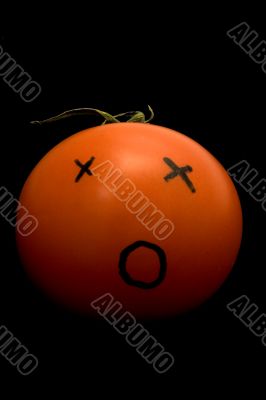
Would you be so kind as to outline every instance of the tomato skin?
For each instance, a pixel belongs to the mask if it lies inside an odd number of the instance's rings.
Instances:
[[[17,233],[18,250],[25,268],[34,281],[47,293],[58,301],[73,309],[93,315],[95,311],[90,306],[90,302],[108,292],[138,318],[159,318],[175,315],[195,307],[207,299],[220,287],[233,267],[240,247],[242,232],[242,215],[240,202],[234,186],[226,171],[210,153],[197,143],[181,133],[155,125],[139,123],[118,123],[91,128],[73,135],[56,146],[37,164],[24,185],[20,199],[21,203],[38,219],[39,226],[31,235],[24,237]],[[77,164],[77,159],[83,166],[91,157],[95,157],[88,169],[92,170],[109,160],[115,169],[119,169],[123,175],[112,185],[117,186],[127,179],[153,203],[174,226],[174,231],[164,240],[157,239],[152,230],[148,230],[102,182],[98,177],[85,171],[79,179],[75,181],[81,169]],[[138,241],[149,243],[162,249],[166,258],[166,271],[162,282],[152,288],[142,288],[126,282],[118,268],[123,250]],[[141,246],[130,253],[125,263],[127,273],[137,281],[146,282],[156,280],[160,270],[160,259],[153,249]],[[166,181],[165,177],[173,171],[163,159],[169,157],[178,167],[191,166],[193,171],[186,173],[195,188],[194,193],[181,177],[177,176]]]

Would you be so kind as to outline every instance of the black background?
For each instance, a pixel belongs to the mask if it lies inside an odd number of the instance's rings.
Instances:
[[[133,4],[128,8],[103,5],[97,9],[88,4],[88,10],[72,6],[69,19],[62,10],[56,17],[51,9],[44,17],[42,7],[20,24],[12,17],[0,33],[0,45],[42,86],[42,94],[33,102],[27,104],[2,81],[0,81],[1,115],[0,121],[1,131],[0,186],[6,186],[17,198],[30,171],[53,146],[70,135],[99,122],[96,118],[74,119],[41,129],[29,125],[29,121],[45,118],[68,109],[85,106],[102,109],[114,114],[130,110],[147,110],[147,103],[152,106],[156,115],[154,123],[177,130],[193,138],[207,149],[227,168],[244,159],[260,172],[261,178],[266,177],[264,142],[265,119],[264,102],[266,74],[226,35],[226,31],[244,20],[259,33],[262,39],[266,39],[266,28],[258,19],[240,9],[236,12],[216,6],[212,9],[192,6],[189,11],[161,5],[145,10],[140,4]],[[0,367],[2,378],[33,388],[36,383],[41,392],[46,388],[58,387],[63,395],[73,389],[77,391],[76,398],[107,394],[121,398],[135,392],[140,396],[145,390],[151,398],[159,387],[179,398],[188,397],[192,394],[216,397],[221,391],[241,393],[249,385],[254,390],[262,385],[266,349],[254,335],[226,309],[226,304],[243,293],[259,306],[261,312],[266,312],[264,242],[265,211],[243,189],[237,186],[243,209],[244,221],[243,241],[237,262],[230,276],[220,290],[206,303],[195,311],[168,320],[145,323],[145,327],[176,357],[175,366],[163,375],[159,375],[104,321],[91,321],[64,310],[50,301],[32,285],[23,270],[16,251],[14,230],[4,219],[0,219],[1,239],[0,323],[6,325],[39,360],[39,367],[31,376],[23,377],[1,356]]]

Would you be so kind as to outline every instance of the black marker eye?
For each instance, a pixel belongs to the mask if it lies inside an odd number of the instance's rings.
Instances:
[[[183,167],[179,167],[169,158],[164,156],[163,161],[173,170],[168,175],[163,178],[167,182],[172,179],[178,176],[180,176],[187,185],[189,189],[190,189],[192,193],[195,193],[196,191],[195,187],[186,174],[186,173],[191,172],[193,171],[192,167],[188,165]]]
[[[77,183],[86,172],[90,177],[92,174],[92,173],[89,168],[93,162],[95,158],[95,157],[92,156],[85,164],[83,164],[78,160],[76,158],[75,162],[77,166],[81,168],[80,172],[78,174],[75,179],[75,183],[76,181]]]

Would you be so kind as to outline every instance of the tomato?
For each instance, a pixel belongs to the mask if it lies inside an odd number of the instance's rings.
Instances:
[[[158,318],[172,316],[196,307],[211,296],[222,284],[234,265],[241,242],[242,228],[242,214],[239,199],[234,186],[226,171],[216,159],[200,145],[185,135],[163,127],[149,124],[124,122],[104,125],[88,129],[71,136],[52,149],[38,164],[31,173],[22,190],[20,201],[39,222],[38,228],[30,236],[22,236],[17,232],[17,244],[22,261],[33,280],[48,294],[57,301],[73,309],[93,315],[95,311],[90,306],[90,302],[108,292],[138,318]]]

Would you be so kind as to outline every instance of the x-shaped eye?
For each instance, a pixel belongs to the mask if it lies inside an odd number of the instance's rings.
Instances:
[[[169,158],[164,156],[163,161],[173,170],[168,175],[163,178],[167,182],[172,179],[178,176],[180,176],[187,185],[193,194],[194,192],[195,194],[196,190],[193,184],[189,178],[188,179],[187,173],[193,171],[192,167],[188,165],[183,167],[179,167]]]
[[[75,162],[77,166],[81,168],[79,173],[78,174],[75,179],[75,183],[76,181],[77,183],[86,172],[90,177],[92,174],[92,173],[89,168],[93,162],[95,158],[96,157],[92,157],[84,164],[83,164],[78,160],[76,158]]]

